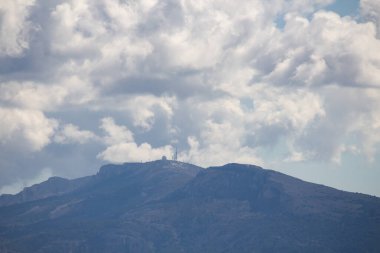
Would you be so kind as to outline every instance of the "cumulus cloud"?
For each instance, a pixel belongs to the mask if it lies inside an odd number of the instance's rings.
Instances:
[[[154,123],[156,117],[165,117],[169,119],[173,116],[173,109],[175,106],[175,98],[171,97],[164,97],[160,98],[152,96],[136,96],[136,97],[129,99],[126,104],[126,109],[130,114],[135,126],[139,127],[147,131],[151,129]]]
[[[288,159],[298,153],[304,157],[309,156],[297,150],[297,141],[303,138],[311,126],[324,118],[326,114],[323,102],[320,96],[304,89],[290,89],[282,87],[275,87],[264,84],[258,84],[250,88],[250,92],[239,98],[229,96],[209,101],[190,100],[186,105],[189,109],[184,113],[192,113],[196,120],[192,120],[192,132],[187,140],[189,150],[183,153],[183,159],[188,160],[194,160],[201,164],[222,163],[229,159],[254,163],[264,163],[260,157],[260,149],[273,148],[285,140],[287,149],[284,159]]]
[[[301,132],[314,120],[324,116],[325,112],[323,106],[323,101],[319,95],[303,89],[290,89],[268,87],[267,85],[254,87],[257,95],[253,95],[254,103],[254,107],[251,124],[257,123],[257,128],[279,125],[284,128],[297,130]]]
[[[380,94],[379,89],[367,89],[360,91],[356,88],[350,88],[342,89],[339,87],[333,86],[322,90],[321,95],[324,99],[325,115],[313,124],[296,142],[299,149],[310,154],[309,158],[317,160],[332,161],[339,164],[344,153],[356,155],[361,154],[366,156],[369,161],[373,161],[376,156],[376,145],[378,145],[378,129],[377,120],[375,115],[379,115],[380,111],[378,102]]]
[[[31,109],[46,111],[53,111],[58,109],[63,106],[76,105],[87,103],[96,97],[96,91],[86,82],[75,76],[68,77],[65,77],[59,80],[59,83],[55,83],[49,84],[30,81],[24,82],[17,82],[13,81],[0,83],[0,104],[17,107]]]
[[[135,1],[101,0],[93,1],[83,0],[34,1],[19,0],[0,2],[1,21],[0,54],[0,113],[3,118],[0,135],[2,148],[11,150],[14,145],[28,147],[29,152],[61,152],[68,147],[92,151],[91,156],[79,158],[115,162],[150,160],[169,155],[174,145],[179,149],[180,159],[202,165],[219,164],[232,161],[265,164],[272,161],[334,162],[339,164],[346,155],[364,156],[373,162],[379,153],[379,93],[380,75],[379,4],[374,0],[361,0],[361,17],[340,16],[336,13],[324,10],[334,0],[308,0],[286,1],[282,0],[200,1],[171,1],[151,0]],[[9,163],[5,155],[0,162],[5,165]]]
[[[98,155],[98,158],[114,163],[133,162],[147,161],[160,159],[163,155],[169,156],[172,152],[172,146],[166,146],[157,148],[153,148],[150,144],[146,143],[139,145],[133,142],[127,143],[121,143],[113,145],[109,147]]]
[[[63,144],[74,143],[76,143],[83,144],[92,140],[97,140],[98,138],[93,132],[86,130],[81,130],[76,126],[72,124],[67,124],[63,126],[63,128],[59,132],[55,134],[54,139],[55,142]]]
[[[129,142],[133,141],[133,133],[125,126],[120,126],[115,123],[113,119],[108,117],[109,118],[103,118],[101,121],[101,126],[100,126],[106,133],[106,135],[104,139],[105,143],[111,145],[125,142]]]
[[[0,108],[0,116],[2,123],[0,127],[0,140],[2,146],[9,147],[18,148],[22,150],[25,149],[33,151],[39,151],[51,142],[51,138],[57,126],[57,120],[47,118],[41,111],[33,110],[24,110],[13,108]]]
[[[378,1],[374,0],[361,0],[360,3],[361,11],[364,18],[370,21],[374,22],[377,28],[377,34],[379,37],[380,33],[380,4]]]
[[[29,31],[32,29],[37,29],[37,27],[33,27],[32,23],[27,19],[30,14],[30,9],[34,4],[36,0],[4,0],[0,2],[0,56],[20,56],[24,50],[28,48],[29,44]]]
[[[0,98],[2,103],[23,108],[33,109],[38,110],[51,110],[55,108],[61,104],[67,93],[64,87],[58,86],[48,86],[39,84],[32,82],[25,82],[21,83],[15,82],[6,82],[0,84]]]
[[[106,136],[104,137],[104,141],[108,146],[105,150],[98,154],[97,158],[107,161],[115,163],[120,163],[130,161],[143,161],[159,159],[164,155],[170,155],[172,152],[172,147],[167,145],[162,147],[154,148],[148,143],[136,144],[132,132],[125,126],[121,126],[116,124],[112,118],[103,118],[102,121],[101,128],[106,132]]]
[[[371,86],[378,87],[380,77],[377,70],[379,68],[380,54],[378,54],[380,45],[375,36],[375,26],[371,23],[357,23],[352,17],[340,17],[337,13],[322,11],[315,13],[310,21],[305,17],[295,14],[289,14],[285,16],[286,24],[283,32],[279,38],[280,42],[278,46],[281,51],[273,51],[272,54],[277,54],[276,56],[272,56],[275,61],[271,70],[264,76],[264,80],[280,85],[300,85],[315,86],[332,85],[367,87]]]
[[[124,112],[130,119],[133,125],[138,128],[144,131],[148,131],[152,129],[153,125],[155,124],[155,120],[159,117],[165,118],[169,120],[173,117],[174,111],[177,104],[176,101],[177,101],[176,97],[172,96],[168,96],[164,95],[159,97],[151,95],[120,96],[114,95],[116,96],[109,97],[105,99],[100,99],[97,103],[92,106],[94,110],[104,110],[104,109]],[[102,127],[104,127],[104,123]]]

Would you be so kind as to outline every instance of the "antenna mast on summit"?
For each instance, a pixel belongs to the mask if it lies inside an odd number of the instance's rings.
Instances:
[[[172,156],[173,160],[172,158],[173,161],[177,161],[178,156],[177,149],[178,148],[175,148],[175,152],[173,154],[173,158]]]

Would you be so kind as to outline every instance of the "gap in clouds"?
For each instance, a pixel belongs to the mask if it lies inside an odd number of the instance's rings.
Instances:
[[[332,11],[339,14],[341,16],[348,16],[357,17],[360,13],[360,0],[336,0],[335,2],[326,8],[327,10]]]

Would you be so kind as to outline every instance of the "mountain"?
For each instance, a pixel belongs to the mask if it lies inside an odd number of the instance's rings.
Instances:
[[[380,252],[380,199],[368,195],[346,192],[320,185],[309,183],[274,171],[268,170],[252,165],[232,164],[204,169],[193,165],[174,161],[161,160],[147,163],[128,163],[121,165],[104,165],[96,175],[73,180],[58,178],[52,178],[45,182],[28,188],[16,195],[0,196],[0,252],[196,252]]]
[[[11,205],[31,201],[64,194],[77,189],[88,182],[91,177],[85,177],[73,180],[69,180],[64,178],[56,177],[51,177],[45,182],[28,187],[24,188],[25,189],[16,195],[6,194],[0,196],[0,206]]]

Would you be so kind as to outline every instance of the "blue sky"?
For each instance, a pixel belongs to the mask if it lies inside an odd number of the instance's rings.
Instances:
[[[0,31],[0,193],[14,193],[25,187],[53,176],[72,178],[94,174],[102,164],[153,160],[168,156],[178,147],[179,160],[207,167],[232,162],[249,163],[280,171],[306,180],[346,190],[380,196],[380,52],[380,3],[376,0],[306,0],[268,0],[211,1],[131,0],[56,0],[5,0],[0,3],[1,20]]]
[[[336,1],[326,8],[328,10],[333,11],[337,13],[342,16],[355,16],[359,15],[360,11],[360,1],[358,0],[340,0]]]

